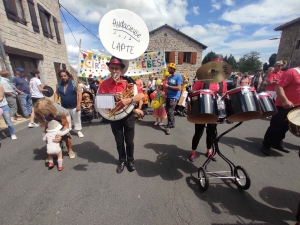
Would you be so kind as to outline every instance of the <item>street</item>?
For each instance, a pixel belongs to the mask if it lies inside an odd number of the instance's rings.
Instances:
[[[193,164],[187,159],[191,149],[191,144],[194,131],[194,124],[187,122],[186,117],[176,117],[176,128],[171,130],[171,135],[165,135],[163,128],[153,125],[154,121],[151,115],[146,115],[143,121],[136,123],[135,146],[135,161],[137,169],[131,173],[126,169],[120,174],[116,173],[118,158],[115,141],[109,124],[93,120],[91,124],[85,122],[83,130],[84,139],[73,135],[73,149],[76,154],[75,160],[64,156],[65,170],[58,172],[56,166],[49,171],[44,161],[47,157],[46,146],[42,139],[42,128],[27,128],[16,133],[18,139],[13,141],[9,138],[1,140],[0,157],[0,225],[27,224],[161,224],[167,225],[182,224],[198,225],[215,224],[295,224],[295,215],[300,197],[299,187],[300,167],[300,160],[298,156],[299,139],[288,132],[283,144],[292,152],[284,153],[272,149],[272,157],[266,157],[260,150],[263,137],[269,123],[268,119],[248,121],[221,138],[219,145],[221,152],[234,163],[246,169],[251,179],[251,188],[241,192],[231,180],[211,179],[207,192],[203,192],[198,188],[197,171],[206,159],[204,155],[206,150],[205,140],[206,134],[201,139],[197,152],[198,157]],[[212,171],[229,170],[228,165],[217,155],[217,162],[211,162],[207,168]],[[219,134],[235,124],[217,125]]]

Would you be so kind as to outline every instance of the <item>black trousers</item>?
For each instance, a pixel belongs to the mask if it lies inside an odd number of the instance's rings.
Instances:
[[[282,107],[277,107],[278,113],[272,116],[270,123],[270,125],[267,130],[264,137],[263,145],[266,147],[270,147],[275,146],[281,144],[282,141],[285,137],[285,135],[288,130],[288,123],[287,116],[288,112],[292,109],[286,109]]]
[[[296,218],[297,222],[300,222],[300,202],[299,200],[298,209],[298,210],[296,214]]]
[[[175,121],[174,114],[175,108],[177,105],[178,100],[171,98],[167,98],[166,101],[166,107],[165,107],[166,109],[168,122],[167,126],[170,127],[174,127],[175,125]]]
[[[135,117],[132,111],[129,115],[122,119],[117,121],[111,121],[111,128],[114,135],[117,146],[117,148],[119,156],[119,161],[122,162],[126,162],[126,158],[129,162],[134,160],[134,155],[133,157],[134,151],[134,137]],[[126,149],[125,147],[124,140],[126,144]]]
[[[196,150],[198,146],[200,140],[203,134],[205,126],[205,124],[195,124],[195,132],[192,141],[192,150]],[[206,135],[206,145],[207,149],[211,149],[212,148],[213,136],[215,132],[217,124],[207,124]]]

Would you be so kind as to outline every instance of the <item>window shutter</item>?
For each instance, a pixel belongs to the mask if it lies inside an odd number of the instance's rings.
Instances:
[[[18,18],[14,3],[12,0],[3,0],[6,12],[8,18],[14,21],[18,21]]]
[[[46,23],[46,16],[44,10],[44,8],[39,4],[37,4],[39,12],[41,22],[43,33],[45,37],[50,37],[49,31],[48,31]]]
[[[171,63],[175,63],[175,52],[170,52],[170,60],[169,58],[170,62]]]
[[[183,64],[183,57],[184,53],[182,52],[178,52],[178,64]]]
[[[192,64],[196,64],[197,62],[197,52],[192,52]]]
[[[34,4],[33,0],[27,0],[30,14],[31,15],[31,19],[33,28],[34,31],[39,33],[40,32],[37,18],[36,13],[34,6]]]
[[[61,40],[59,32],[58,25],[56,18],[53,16],[53,21],[55,29],[57,41],[60,45],[61,44]]]

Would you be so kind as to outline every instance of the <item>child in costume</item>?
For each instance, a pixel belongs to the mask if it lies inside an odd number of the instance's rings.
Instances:
[[[143,88],[143,92],[144,96],[142,99],[143,103],[142,108],[142,110],[145,112],[143,113],[148,115],[148,101],[149,97],[147,93],[146,88]]]
[[[164,106],[165,98],[166,98],[164,93],[163,90],[163,85],[161,80],[159,78],[156,82],[156,91],[154,92],[155,96],[154,100],[152,102],[152,107],[154,108],[153,115],[156,119],[156,121],[154,125],[163,125],[163,119],[166,119],[167,117],[166,111]],[[160,119],[160,123],[159,121]]]
[[[56,143],[52,141],[57,137],[55,136],[62,136],[66,135],[69,131],[69,129],[67,129],[61,130],[63,126],[57,121],[56,120],[52,120],[48,123],[48,127],[46,130],[47,133],[43,133],[43,140],[47,142],[47,153],[49,156],[48,158],[49,162],[48,167],[50,168],[54,168],[53,157],[56,156],[58,157],[58,171],[60,171],[64,168],[62,154],[62,150],[60,146],[60,143]]]
[[[93,102],[90,97],[90,94],[88,93],[83,93],[82,97],[81,106],[84,111],[86,112],[84,113],[92,113],[93,109],[92,111]]]

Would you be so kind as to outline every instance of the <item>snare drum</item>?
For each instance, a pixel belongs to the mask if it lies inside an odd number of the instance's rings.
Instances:
[[[262,112],[261,112],[257,96],[256,95],[255,89],[252,87],[246,86],[242,86],[228,91],[222,98],[223,101],[224,99],[227,117],[227,120],[231,122],[239,122],[246,121],[254,119],[256,119],[261,116]]]
[[[294,135],[298,137],[300,137],[300,108],[295,108],[288,113],[287,118],[289,122],[289,131]]]
[[[277,112],[277,108],[276,108],[271,96],[272,95],[266,92],[262,92],[258,94],[257,93],[258,100],[261,108],[262,114],[259,118],[265,118],[276,114]]]
[[[206,89],[196,91],[189,95],[189,99],[190,99],[188,106],[188,113],[187,120],[192,123],[201,124],[213,123],[217,121],[219,117],[218,116],[218,111],[216,97],[214,92],[210,90]]]

